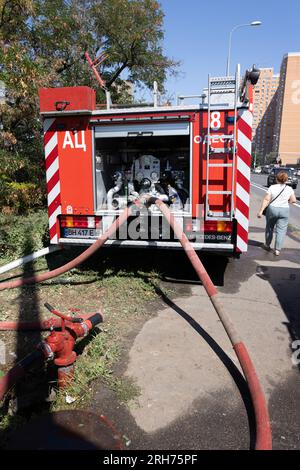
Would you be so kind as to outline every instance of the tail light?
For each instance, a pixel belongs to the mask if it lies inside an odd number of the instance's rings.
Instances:
[[[99,216],[89,216],[67,215],[63,215],[61,216],[60,217],[60,221],[61,227],[78,228],[100,228],[101,224],[101,217]]]
[[[232,232],[232,222],[222,221],[209,221],[204,223],[204,231],[207,232]]]

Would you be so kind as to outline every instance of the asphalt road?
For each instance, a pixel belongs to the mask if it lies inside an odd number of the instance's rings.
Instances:
[[[251,173],[251,192],[262,198],[267,190],[267,179],[268,175],[264,174],[257,174]],[[290,223],[295,229],[300,230],[300,178],[298,184],[298,185],[295,191],[296,197],[298,201],[296,206],[290,206]]]

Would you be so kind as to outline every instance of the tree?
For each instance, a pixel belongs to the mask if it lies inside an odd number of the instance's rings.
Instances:
[[[277,152],[270,152],[270,153],[266,155],[266,162],[269,164],[276,163]]]
[[[173,71],[178,64],[164,55],[162,45],[164,34],[162,29],[164,15],[157,0],[99,0],[93,9],[97,36],[100,41],[96,46],[101,50],[105,50],[108,56],[103,73],[108,88],[110,88],[124,70],[128,69],[128,79],[134,83],[143,84],[150,88],[156,79],[163,92],[163,86],[168,71]]]
[[[261,166],[263,164],[264,158],[262,153],[258,151],[252,153],[252,166],[253,168],[255,164],[256,168],[257,166]]]
[[[163,54],[163,14],[158,0],[0,0],[0,78],[5,85],[8,100],[0,106],[2,124],[0,134],[0,150],[24,161],[24,165],[30,163],[37,170],[30,173],[38,175],[39,163],[42,159],[41,127],[38,106],[38,88],[56,86],[97,85],[85,58],[84,52],[88,51],[92,57],[103,52],[107,57],[100,70],[114,101],[128,97],[123,77],[140,86],[152,87],[153,79],[157,81],[162,91],[167,74],[176,72],[177,63]],[[97,87],[98,99],[104,99],[104,92]]]

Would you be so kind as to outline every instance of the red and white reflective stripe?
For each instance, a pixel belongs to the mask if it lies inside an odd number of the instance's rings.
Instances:
[[[250,188],[251,147],[252,141],[252,122],[253,116],[251,110],[245,110],[238,119],[237,150],[237,166],[236,189],[236,208],[235,215],[237,222],[237,241],[236,246],[237,252],[246,252],[248,245],[249,218]]]
[[[50,243],[55,244],[58,242],[57,225],[57,217],[61,212],[61,199],[60,188],[59,169],[58,146],[58,137],[57,132],[55,129],[55,118],[44,119],[44,140],[45,154],[46,176],[47,188],[48,208]]]

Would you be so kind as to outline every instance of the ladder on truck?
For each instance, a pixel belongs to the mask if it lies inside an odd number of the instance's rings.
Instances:
[[[239,67],[237,67],[235,76],[215,77],[208,76],[208,114],[207,135],[206,158],[207,156],[206,167],[206,187],[205,220],[213,220],[232,221],[234,214],[234,179],[236,163],[236,148],[237,126],[237,108],[239,84]],[[218,95],[226,100],[226,96],[233,102],[234,116],[234,120],[233,133],[229,135],[219,135],[218,138],[222,139],[226,142],[231,141],[234,143],[230,146],[230,151],[225,151],[225,148],[220,150],[216,148],[213,152],[211,146],[211,140],[216,137],[211,134],[211,111],[218,108],[217,103],[215,106],[211,103],[212,99],[212,95]],[[211,168],[223,168],[227,167],[232,169],[231,186],[225,190],[212,190],[210,189],[213,184],[211,181]],[[210,195],[229,195],[229,210],[224,212],[210,210]],[[225,159],[228,154],[232,155],[231,163],[214,163],[212,157],[216,155],[218,152],[221,158]],[[227,104],[229,110],[233,107]]]

